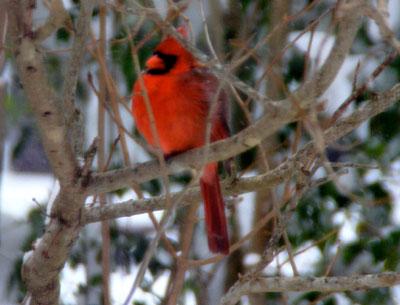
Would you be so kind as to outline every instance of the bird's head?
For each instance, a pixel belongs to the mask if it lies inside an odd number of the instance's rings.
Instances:
[[[172,74],[185,72],[190,70],[196,66],[196,61],[193,55],[187,50],[186,50],[178,40],[171,36],[167,36],[164,40],[159,43],[152,55],[146,62],[146,70],[148,74],[155,75]],[[186,27],[181,26],[176,30],[181,34],[183,38],[188,39],[188,35]]]

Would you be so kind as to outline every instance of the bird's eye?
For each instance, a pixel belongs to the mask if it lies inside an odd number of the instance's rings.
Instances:
[[[153,54],[153,56],[157,56],[159,58],[164,62],[165,66],[166,69],[169,70],[174,67],[175,63],[177,62],[178,56],[170,54],[167,54],[159,51],[155,51]]]
[[[168,72],[173,68],[176,63],[178,58],[176,55],[166,54],[162,52],[158,51],[154,51],[153,54],[146,64],[148,69],[146,73],[153,74],[164,74]]]

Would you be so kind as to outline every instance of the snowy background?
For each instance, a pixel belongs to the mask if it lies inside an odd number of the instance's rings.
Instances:
[[[0,203],[1,207],[0,238],[0,304],[14,304],[15,292],[9,289],[7,284],[17,259],[22,258],[21,246],[30,230],[26,222],[27,216],[31,209],[43,204],[43,213],[45,213],[45,205],[56,192],[58,185],[51,174],[38,171],[28,172],[23,165],[17,171],[12,160],[12,150],[16,143],[19,134],[9,126],[4,149],[3,169],[0,181]],[[355,69],[361,55],[349,56],[337,76],[335,81],[322,98],[326,100],[326,111],[331,114],[341,101],[345,100],[352,90],[351,81]],[[71,267],[68,263],[61,274],[61,298],[65,304],[78,304],[79,285],[86,283],[87,275],[84,266]],[[371,170],[367,176],[368,182],[382,181],[395,199],[395,204],[391,216],[394,223],[400,225],[400,190],[398,176],[400,169],[400,161],[391,163],[392,176],[384,176],[380,170]],[[111,286],[113,305],[123,304],[137,271],[135,265],[128,270],[121,268],[114,271],[111,277]],[[339,240],[344,244],[354,241],[357,237],[356,229],[360,213],[355,207],[353,210],[336,212],[332,217],[335,224],[340,226]],[[327,33],[316,31],[310,55],[313,68],[320,66],[324,61],[335,39]],[[308,251],[295,257],[300,274],[307,274],[321,258],[322,253],[318,247],[311,247]],[[136,294],[136,300],[149,304],[157,303],[156,295],[163,295],[166,288],[169,272],[164,273],[156,281],[152,287],[153,293],[142,291]],[[238,206],[241,224],[242,235],[249,231],[252,217],[252,206],[254,194],[245,194]],[[151,223],[145,215],[117,220],[118,226],[143,231],[152,229]],[[91,140],[97,131],[89,126],[96,126],[97,110],[97,102],[93,94],[86,105],[85,113],[89,123],[87,127],[87,138]],[[390,24],[391,29],[398,29],[400,25],[400,0],[389,0]],[[201,17],[195,0],[187,12],[196,34],[201,31]],[[368,21],[368,36],[377,43],[382,39],[373,21]],[[309,41],[309,35],[305,34],[295,44],[299,51],[306,52]],[[84,234],[94,237],[99,236],[100,228],[99,224],[92,224],[86,228]],[[12,78],[12,70],[8,63],[0,78],[1,82],[10,82]],[[372,58],[361,68],[366,72],[371,72],[379,62]],[[274,275],[277,264],[286,260],[287,256],[282,253],[267,271]],[[368,127],[365,123],[356,132],[361,139],[368,137]],[[400,304],[400,287],[393,287],[393,299],[396,304]],[[259,257],[255,254],[248,253],[245,259],[245,264],[253,264]],[[292,268],[286,262],[279,271],[285,275],[292,275]],[[134,198],[133,192],[127,192],[121,197],[110,198],[119,201]],[[185,304],[195,304],[195,296],[187,292]],[[341,178],[344,184],[350,185],[354,182],[351,174]],[[340,305],[351,304],[343,295],[337,294]],[[132,126],[132,120],[129,114],[125,112],[124,119],[128,126]],[[384,78],[378,78],[377,83],[391,77],[389,71]],[[158,7],[163,11],[163,1],[156,1]],[[382,84],[381,89],[388,89],[393,84]],[[148,155],[142,154],[139,161],[148,160]],[[293,32],[288,36],[293,40],[299,32]],[[72,4],[64,0],[67,8]],[[131,149],[138,149],[132,143]],[[44,16],[37,16],[40,21]],[[305,243],[304,248],[310,246]]]

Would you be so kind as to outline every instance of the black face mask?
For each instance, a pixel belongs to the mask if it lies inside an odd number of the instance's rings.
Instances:
[[[157,56],[162,60],[164,64],[164,68],[158,68],[150,69],[146,71],[147,74],[156,75],[160,75],[168,73],[175,65],[177,61],[178,57],[175,55],[166,54],[158,51],[153,52],[153,56]]]

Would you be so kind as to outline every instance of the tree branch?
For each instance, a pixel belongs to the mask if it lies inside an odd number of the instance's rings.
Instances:
[[[386,14],[388,9],[383,7],[382,3],[378,3],[378,9],[377,9],[371,5],[370,4],[366,10],[367,15],[372,19],[375,21],[384,40],[385,40],[396,50],[399,55],[400,53],[400,42],[396,37],[395,33],[391,30],[387,22],[387,18]]]
[[[42,142],[55,176],[60,181],[60,191],[52,206],[50,220],[42,237],[37,241],[34,250],[25,254],[22,270],[22,276],[27,288],[27,299],[30,305],[43,305],[58,304],[59,292],[59,274],[67,259],[71,248],[81,229],[80,218],[81,209],[86,198],[81,187],[86,178],[81,176],[72,147],[68,141],[67,132],[61,100],[50,86],[43,61],[43,55],[33,32],[33,26],[31,17],[35,6],[35,1],[9,0],[7,3],[10,22],[10,39],[18,73],[26,95],[40,130]]]
[[[400,273],[390,272],[385,273],[350,276],[330,277],[293,277],[289,278],[281,277],[257,277],[253,278],[243,277],[233,286],[223,298],[220,303],[222,305],[233,305],[239,302],[242,296],[254,293],[277,292],[298,291],[302,292],[311,291],[327,292],[348,291],[361,290],[385,287],[390,287],[400,283]]]
[[[362,15],[367,2],[366,0],[356,0],[349,3],[343,3],[337,8],[338,26],[338,30],[335,44],[321,69],[303,86],[293,93],[295,100],[300,101],[303,108],[316,98],[325,92],[336,75],[349,51],[360,24]],[[170,22],[164,20],[155,9],[144,7],[133,0],[134,10],[128,9],[131,14],[144,14],[156,23],[164,33],[172,36],[180,42],[185,48],[191,52],[198,61],[206,65],[222,80],[227,82],[235,87],[248,96],[257,101],[267,103],[271,102],[267,97],[239,79],[230,72],[229,67],[225,67],[220,65],[211,64],[208,57],[180,35],[175,29]],[[278,104],[287,111],[293,109],[291,100],[282,101]],[[271,106],[277,106],[273,102]]]
[[[39,42],[43,41],[46,39],[62,26],[63,24],[71,21],[68,12],[64,9],[63,1],[59,0],[49,0],[44,2],[49,10],[49,16],[44,24],[39,27],[35,32],[35,39]]]
[[[61,185],[68,184],[75,180],[76,172],[77,167],[74,154],[67,140],[67,131],[64,121],[63,114],[60,108],[60,100],[48,83],[48,79],[46,73],[43,63],[43,55],[32,36],[32,24],[26,24],[22,17],[25,11],[34,9],[28,6],[23,0],[15,1],[9,1],[10,36],[18,73],[24,88],[25,94],[31,105],[32,110],[37,119],[44,147],[56,178],[59,179]]]
[[[280,101],[265,103],[266,114],[256,122],[229,139],[211,144],[208,152],[209,160],[218,161],[230,158],[260,144],[262,140],[273,134],[287,124],[296,120],[300,108],[293,106],[292,98]],[[360,8],[356,6],[345,10],[346,14],[340,20],[336,42],[324,65],[315,77],[293,94],[294,100],[299,102],[300,107],[306,107],[328,88],[329,82],[333,80],[344,61],[345,56],[349,51],[360,23],[361,17]],[[135,167],[94,174],[87,188],[87,194],[95,194],[113,191],[122,187],[126,187],[131,183],[138,183],[158,177],[161,173],[158,164],[154,162],[148,162]],[[169,173],[175,168],[183,165],[187,167],[200,167],[202,159],[202,149],[197,149],[187,153],[183,154],[173,159],[169,164]],[[248,95],[260,101],[266,101],[265,97],[246,84],[217,67],[212,69],[221,78],[227,77],[229,82]],[[200,60],[205,62],[204,57],[201,53],[176,33],[169,23],[165,31],[178,39]],[[159,15],[152,10],[138,6],[148,15],[159,22],[165,23]],[[358,0],[357,3],[364,3],[364,0]]]
[[[338,21],[338,27],[335,42],[326,60],[317,73],[293,94],[295,98],[300,104],[303,107],[310,105],[312,101],[322,95],[332,83],[336,76],[352,46],[356,34],[359,28],[366,3],[366,0],[357,0],[349,4],[341,3],[337,9]]]
[[[233,185],[223,187],[224,195],[235,195],[253,191],[259,188],[273,187],[293,177],[301,175],[302,167],[310,157],[316,153],[314,141],[310,141],[291,158],[284,162],[274,169],[264,174],[253,177],[241,179]],[[330,128],[323,133],[325,146],[336,141],[356,128],[362,123],[372,117],[384,111],[400,99],[400,84],[397,84],[389,90],[376,96],[374,99],[366,102],[349,116],[339,120]],[[165,196],[159,196],[143,200],[131,200],[122,203],[109,205],[105,207],[100,207],[86,208],[83,213],[82,223],[96,222],[101,220],[134,215],[165,208]],[[112,184],[119,180],[121,174],[123,177],[123,183],[128,187],[130,180],[143,182],[147,179],[153,179],[162,173],[158,167],[157,162],[153,161],[144,163],[130,169],[124,169],[115,171],[115,176],[109,173],[103,178],[97,176],[96,180],[105,183],[108,181]],[[232,150],[230,147],[232,139],[220,141],[210,146],[210,160],[216,161],[221,160],[227,150]],[[187,160],[196,160],[200,159],[202,149],[197,149],[173,158],[169,164],[168,169],[170,174],[176,166],[174,165],[181,162],[186,164],[190,164]],[[181,201],[180,205],[186,205],[200,199],[199,187],[195,187],[184,191],[186,193]],[[173,201],[181,196],[181,192],[171,194],[171,200]]]
[[[66,121],[66,125],[68,129],[69,140],[73,147],[74,151],[78,156],[82,156],[83,142],[83,132],[84,128],[82,115],[79,109],[75,107],[75,100],[76,90],[79,74],[81,70],[86,49],[85,45],[90,33],[91,17],[94,4],[94,1],[82,1],[80,7],[80,13],[76,25],[76,29],[77,29],[71,52],[71,56],[68,65],[68,69],[65,77],[62,96],[63,98],[63,104],[64,116]]]

